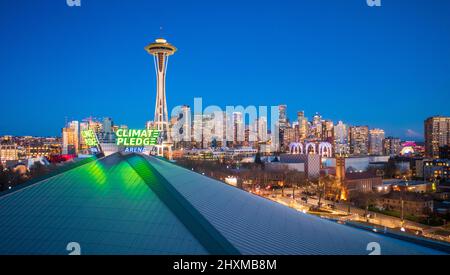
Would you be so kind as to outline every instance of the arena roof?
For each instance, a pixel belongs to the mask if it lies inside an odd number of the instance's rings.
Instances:
[[[66,247],[69,242],[78,242],[81,247],[81,254],[278,254],[368,254],[367,245],[372,242],[380,243],[382,254],[444,254],[438,250],[340,224],[303,213],[183,168],[162,159],[135,154],[122,155],[117,153],[107,157],[86,162],[57,174],[0,196],[0,254],[68,254]]]

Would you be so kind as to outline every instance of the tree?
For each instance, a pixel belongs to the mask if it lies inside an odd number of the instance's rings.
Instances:
[[[216,138],[213,138],[212,143],[211,141],[211,146],[213,149],[217,148],[217,142]]]
[[[31,177],[34,178],[43,176],[49,173],[50,169],[44,165],[40,162],[35,162],[32,166],[30,170]]]
[[[8,170],[3,167],[4,166],[0,164],[0,191],[6,190],[9,179]]]
[[[376,201],[376,200],[380,195],[373,192],[368,192],[354,191],[349,193],[349,200],[351,200],[357,207],[364,208],[365,210],[365,215],[367,216],[370,205],[371,207]]]
[[[397,168],[395,161],[395,159],[391,157],[388,161],[387,165],[386,166],[386,174],[385,172],[386,178],[393,178],[399,175],[400,174]]]

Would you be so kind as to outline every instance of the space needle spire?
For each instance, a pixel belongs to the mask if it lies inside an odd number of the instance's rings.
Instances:
[[[168,60],[169,56],[173,55],[178,49],[162,38],[158,38],[155,42],[146,46],[145,49],[149,54],[153,55],[156,73],[157,87],[155,110],[154,123],[156,129],[160,131],[162,136],[162,144],[157,145],[157,152],[158,156],[164,156],[166,148],[170,159],[171,157],[171,150],[172,144],[169,132],[169,125],[166,95],[166,87],[165,83]]]

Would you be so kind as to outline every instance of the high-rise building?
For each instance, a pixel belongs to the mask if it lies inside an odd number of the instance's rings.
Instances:
[[[97,133],[98,139],[99,137],[100,142],[109,143],[114,143],[115,141],[115,134],[113,130],[114,123],[111,117],[104,117],[102,121],[101,129],[100,133]]]
[[[334,130],[334,125],[333,121],[329,120],[325,120],[323,121],[322,122],[322,130],[321,139],[330,143],[333,143],[334,139],[334,133],[333,128]]]
[[[81,135],[82,131],[85,131],[89,129],[89,122],[85,120],[79,123],[79,130],[80,134],[79,147],[79,151],[83,151],[88,149],[89,147],[86,143],[84,139]]]
[[[439,147],[442,147],[446,145],[450,145],[450,117],[434,116],[435,117],[430,117],[425,120],[424,125],[425,143],[425,147],[426,155],[429,157],[435,158],[439,157]]]
[[[446,145],[439,148],[439,158],[442,159],[450,159],[450,145]]]
[[[191,110],[189,106],[183,105],[171,119],[170,128],[171,138],[176,148],[190,148],[191,142],[191,130],[192,132],[191,123]]]
[[[348,126],[341,121],[339,121],[337,125],[334,126],[334,142],[335,154],[340,156],[344,156],[349,154],[350,153],[349,142],[349,131]]]
[[[180,137],[183,147],[186,147],[190,145],[191,139],[191,110],[190,106],[184,105],[181,107],[181,111],[178,116],[177,121],[182,124],[178,134],[180,135]]]
[[[214,144],[215,147],[228,146],[232,146],[233,135],[226,136],[227,118],[232,119],[226,116],[226,112],[217,111],[209,113],[200,113],[194,114],[194,117],[192,131],[192,142],[184,142],[185,146],[182,147],[209,148]],[[244,132],[242,129],[242,143],[244,140]],[[229,141],[231,142],[225,145],[225,140]],[[185,108],[186,116],[188,111]],[[239,134],[239,131],[235,132]],[[186,125],[187,128],[187,122]]]
[[[202,121],[202,126],[203,124],[202,131],[203,133],[202,148],[207,148],[211,147],[213,140],[217,140],[217,136],[215,132],[215,120],[214,113],[210,113],[206,114],[203,114]]]
[[[66,127],[62,129],[62,154],[78,154],[79,150],[80,140],[79,136],[80,130],[80,125],[78,121],[72,121],[68,123]]]
[[[401,148],[401,140],[398,138],[390,137],[388,137],[383,140],[383,154],[385,155],[392,156],[396,156],[400,154]]]
[[[218,141],[218,146],[226,146],[227,144],[227,131],[230,131],[226,129],[229,125],[227,123],[228,120],[227,113],[228,112],[224,111],[219,114],[219,112],[216,112],[216,115],[220,116],[219,117],[216,122],[217,123],[219,123],[219,118],[220,120],[221,118],[221,123],[220,123],[218,132],[220,131],[220,127],[222,132],[221,138]]]
[[[284,148],[282,149],[287,150],[288,150],[288,148],[289,144],[296,141],[295,138],[295,128],[289,127],[288,127],[284,129],[283,142]]]
[[[298,112],[297,113],[298,127],[299,141],[303,141],[307,138],[308,134],[308,119],[305,117],[304,112],[305,111],[300,111]]]
[[[193,136],[194,145],[198,148],[202,148],[203,146],[203,115],[200,113],[194,113],[193,128],[193,133],[192,138]]]
[[[370,145],[369,153],[372,155],[382,155],[383,153],[383,141],[385,137],[385,133],[384,130],[380,129],[371,129],[370,132],[369,147]]]
[[[80,131],[81,129],[81,124],[86,122],[88,129],[92,130],[97,134],[99,134],[103,132],[103,124],[99,119],[91,117],[84,119],[80,124]]]
[[[167,155],[171,159],[171,143],[169,131],[169,125],[166,95],[166,77],[167,65],[169,56],[173,55],[178,49],[164,39],[160,38],[155,40],[155,42],[148,45],[145,48],[148,53],[154,56],[154,60],[157,79],[157,87],[154,122],[155,126],[161,133],[163,140],[163,144],[156,146],[158,155],[163,157],[166,148],[168,150]]]
[[[311,135],[312,137],[317,139],[322,140],[322,116],[318,113],[317,112],[313,118],[311,130]]]
[[[279,116],[279,125],[280,129],[284,129],[284,128],[288,127],[287,107],[287,105],[280,105],[278,106]]]
[[[245,133],[244,122],[243,113],[241,112],[233,112],[233,137],[234,145],[242,145],[242,144],[245,139]]]
[[[357,156],[367,155],[369,152],[369,130],[368,126],[353,126],[355,127],[350,127],[350,131],[349,129],[350,135],[350,154]]]
[[[113,128],[114,124],[112,118],[108,117],[104,117],[102,123],[102,130],[105,135],[107,139],[109,139],[113,132]]]
[[[258,125],[258,141],[262,142],[266,142],[268,139],[267,117],[259,117],[257,121]]]
[[[281,133],[279,126],[279,121],[273,121],[275,122],[271,123],[270,136],[270,148],[271,152],[279,152],[280,150],[280,139]],[[277,130],[278,128],[278,132]]]
[[[256,119],[248,125],[245,129],[245,138],[246,144],[244,145],[252,147],[257,148],[258,136],[258,120]]]
[[[285,130],[289,125],[287,114],[287,105],[280,105],[278,106],[278,110],[279,120],[278,118],[279,136],[280,146],[283,147],[287,146],[288,145],[284,144],[285,138],[284,139]]]
[[[103,120],[102,126],[103,132],[108,133],[106,134],[112,133],[112,128],[114,124],[113,123],[112,119],[109,117],[104,117]]]
[[[298,121],[294,121],[291,126],[294,130],[294,140],[295,142],[299,142],[300,140],[300,129]]]

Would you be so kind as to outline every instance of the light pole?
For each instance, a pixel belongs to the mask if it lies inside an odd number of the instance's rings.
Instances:
[[[405,231],[404,226],[404,204],[403,195],[403,191],[401,191],[401,231]]]

